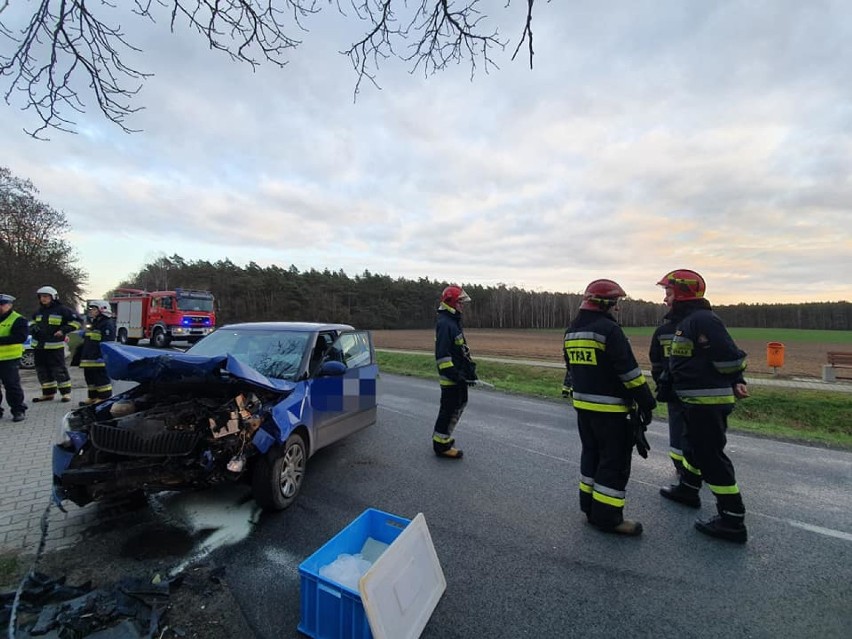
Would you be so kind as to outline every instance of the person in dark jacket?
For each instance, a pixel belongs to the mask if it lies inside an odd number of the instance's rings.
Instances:
[[[58,389],[62,401],[67,403],[71,399],[70,395],[72,387],[69,373],[65,361],[65,339],[68,334],[81,328],[82,324],[78,315],[60,303],[56,289],[50,286],[45,286],[36,290],[40,305],[38,310],[33,315],[29,326],[34,352],[34,359],[37,376],[41,386],[42,396],[31,399],[35,403],[53,400]]]
[[[435,348],[435,356],[441,390],[440,404],[432,438],[434,453],[440,457],[452,459],[462,459],[463,451],[455,447],[454,430],[468,402],[468,386],[474,384],[477,379],[475,363],[471,358],[462,327],[462,318],[463,304],[471,300],[460,286],[450,285],[443,290],[437,313]]]
[[[5,390],[7,402],[10,408],[13,422],[19,422],[24,420],[27,406],[24,402],[24,393],[21,386],[19,370],[24,345],[28,335],[28,323],[25,317],[13,310],[13,304],[16,298],[7,294],[0,294],[0,382]],[[5,412],[0,404],[0,419]],[[0,392],[0,403],[4,397]]]
[[[89,327],[85,330],[84,339],[78,350],[79,365],[83,370],[88,392],[87,400],[79,402],[80,406],[94,404],[109,398],[112,394],[112,386],[101,351],[101,343],[115,341],[116,335],[116,329],[110,305],[106,300],[95,300],[89,303],[88,310],[91,321]]]
[[[660,385],[660,378],[668,368],[672,342],[677,325],[680,319],[680,313],[672,308],[673,298],[673,289],[666,288],[665,303],[669,309],[663,318],[663,322],[655,331],[652,337],[649,350],[652,377],[656,385]],[[673,396],[667,403],[669,434],[669,454],[675,468],[679,475],[683,465],[683,449],[682,441],[685,424],[682,404]]]
[[[628,415],[634,410],[643,430],[652,420],[652,413],[656,403],[626,336],[613,315],[619,299],[626,296],[624,290],[613,280],[599,279],[587,285],[579,313],[565,332],[563,352],[567,369],[565,385],[573,399],[582,446],[579,491],[580,507],[589,522],[601,530],[631,536],[641,535],[642,523],[623,518],[633,445],[639,440]]]
[[[720,318],[713,312],[710,304],[704,297],[706,286],[703,277],[690,269],[679,269],[666,274],[657,284],[665,287],[673,299],[672,308],[681,318],[674,333],[667,375],[662,374],[658,388],[658,399],[679,402],[684,410],[683,466],[679,483],[660,489],[662,497],[696,508],[700,507],[699,489],[705,481],[716,499],[717,515],[707,520],[696,520],[695,528],[707,535],[739,543],[746,543],[745,509],[732,462],[725,454],[727,419],[737,400],[749,396],[743,374],[747,365],[747,354],[737,347]]]

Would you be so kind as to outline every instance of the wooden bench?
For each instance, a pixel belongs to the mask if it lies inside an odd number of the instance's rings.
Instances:
[[[823,381],[834,381],[838,378],[847,379],[852,379],[852,353],[848,352],[827,352],[827,365],[823,366]]]

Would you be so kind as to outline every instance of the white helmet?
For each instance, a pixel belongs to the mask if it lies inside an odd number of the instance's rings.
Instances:
[[[102,300],[91,300],[88,304],[88,308],[96,308],[99,312],[99,313],[108,317],[112,316],[112,310],[110,305],[108,301]]]
[[[50,286],[43,286],[36,291],[37,295],[41,295],[44,294],[51,295],[55,301],[58,297],[58,292],[54,287]]]

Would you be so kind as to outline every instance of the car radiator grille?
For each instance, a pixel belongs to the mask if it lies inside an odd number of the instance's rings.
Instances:
[[[90,431],[92,444],[98,449],[116,454],[142,456],[177,456],[189,454],[193,449],[200,438],[200,434],[192,431],[164,431],[151,435],[141,436],[135,431],[125,428],[119,428],[102,424],[95,424]]]

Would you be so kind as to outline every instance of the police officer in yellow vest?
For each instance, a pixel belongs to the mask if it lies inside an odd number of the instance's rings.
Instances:
[[[20,362],[23,352],[23,347],[28,335],[28,322],[25,317],[13,310],[13,304],[16,298],[7,294],[0,294],[0,381],[6,393],[6,400],[11,410],[13,421],[19,422],[24,420],[27,407],[24,401],[24,394],[21,387],[19,371]],[[0,404],[0,418],[4,413],[4,409]],[[2,393],[0,393],[0,403],[2,403]]]

